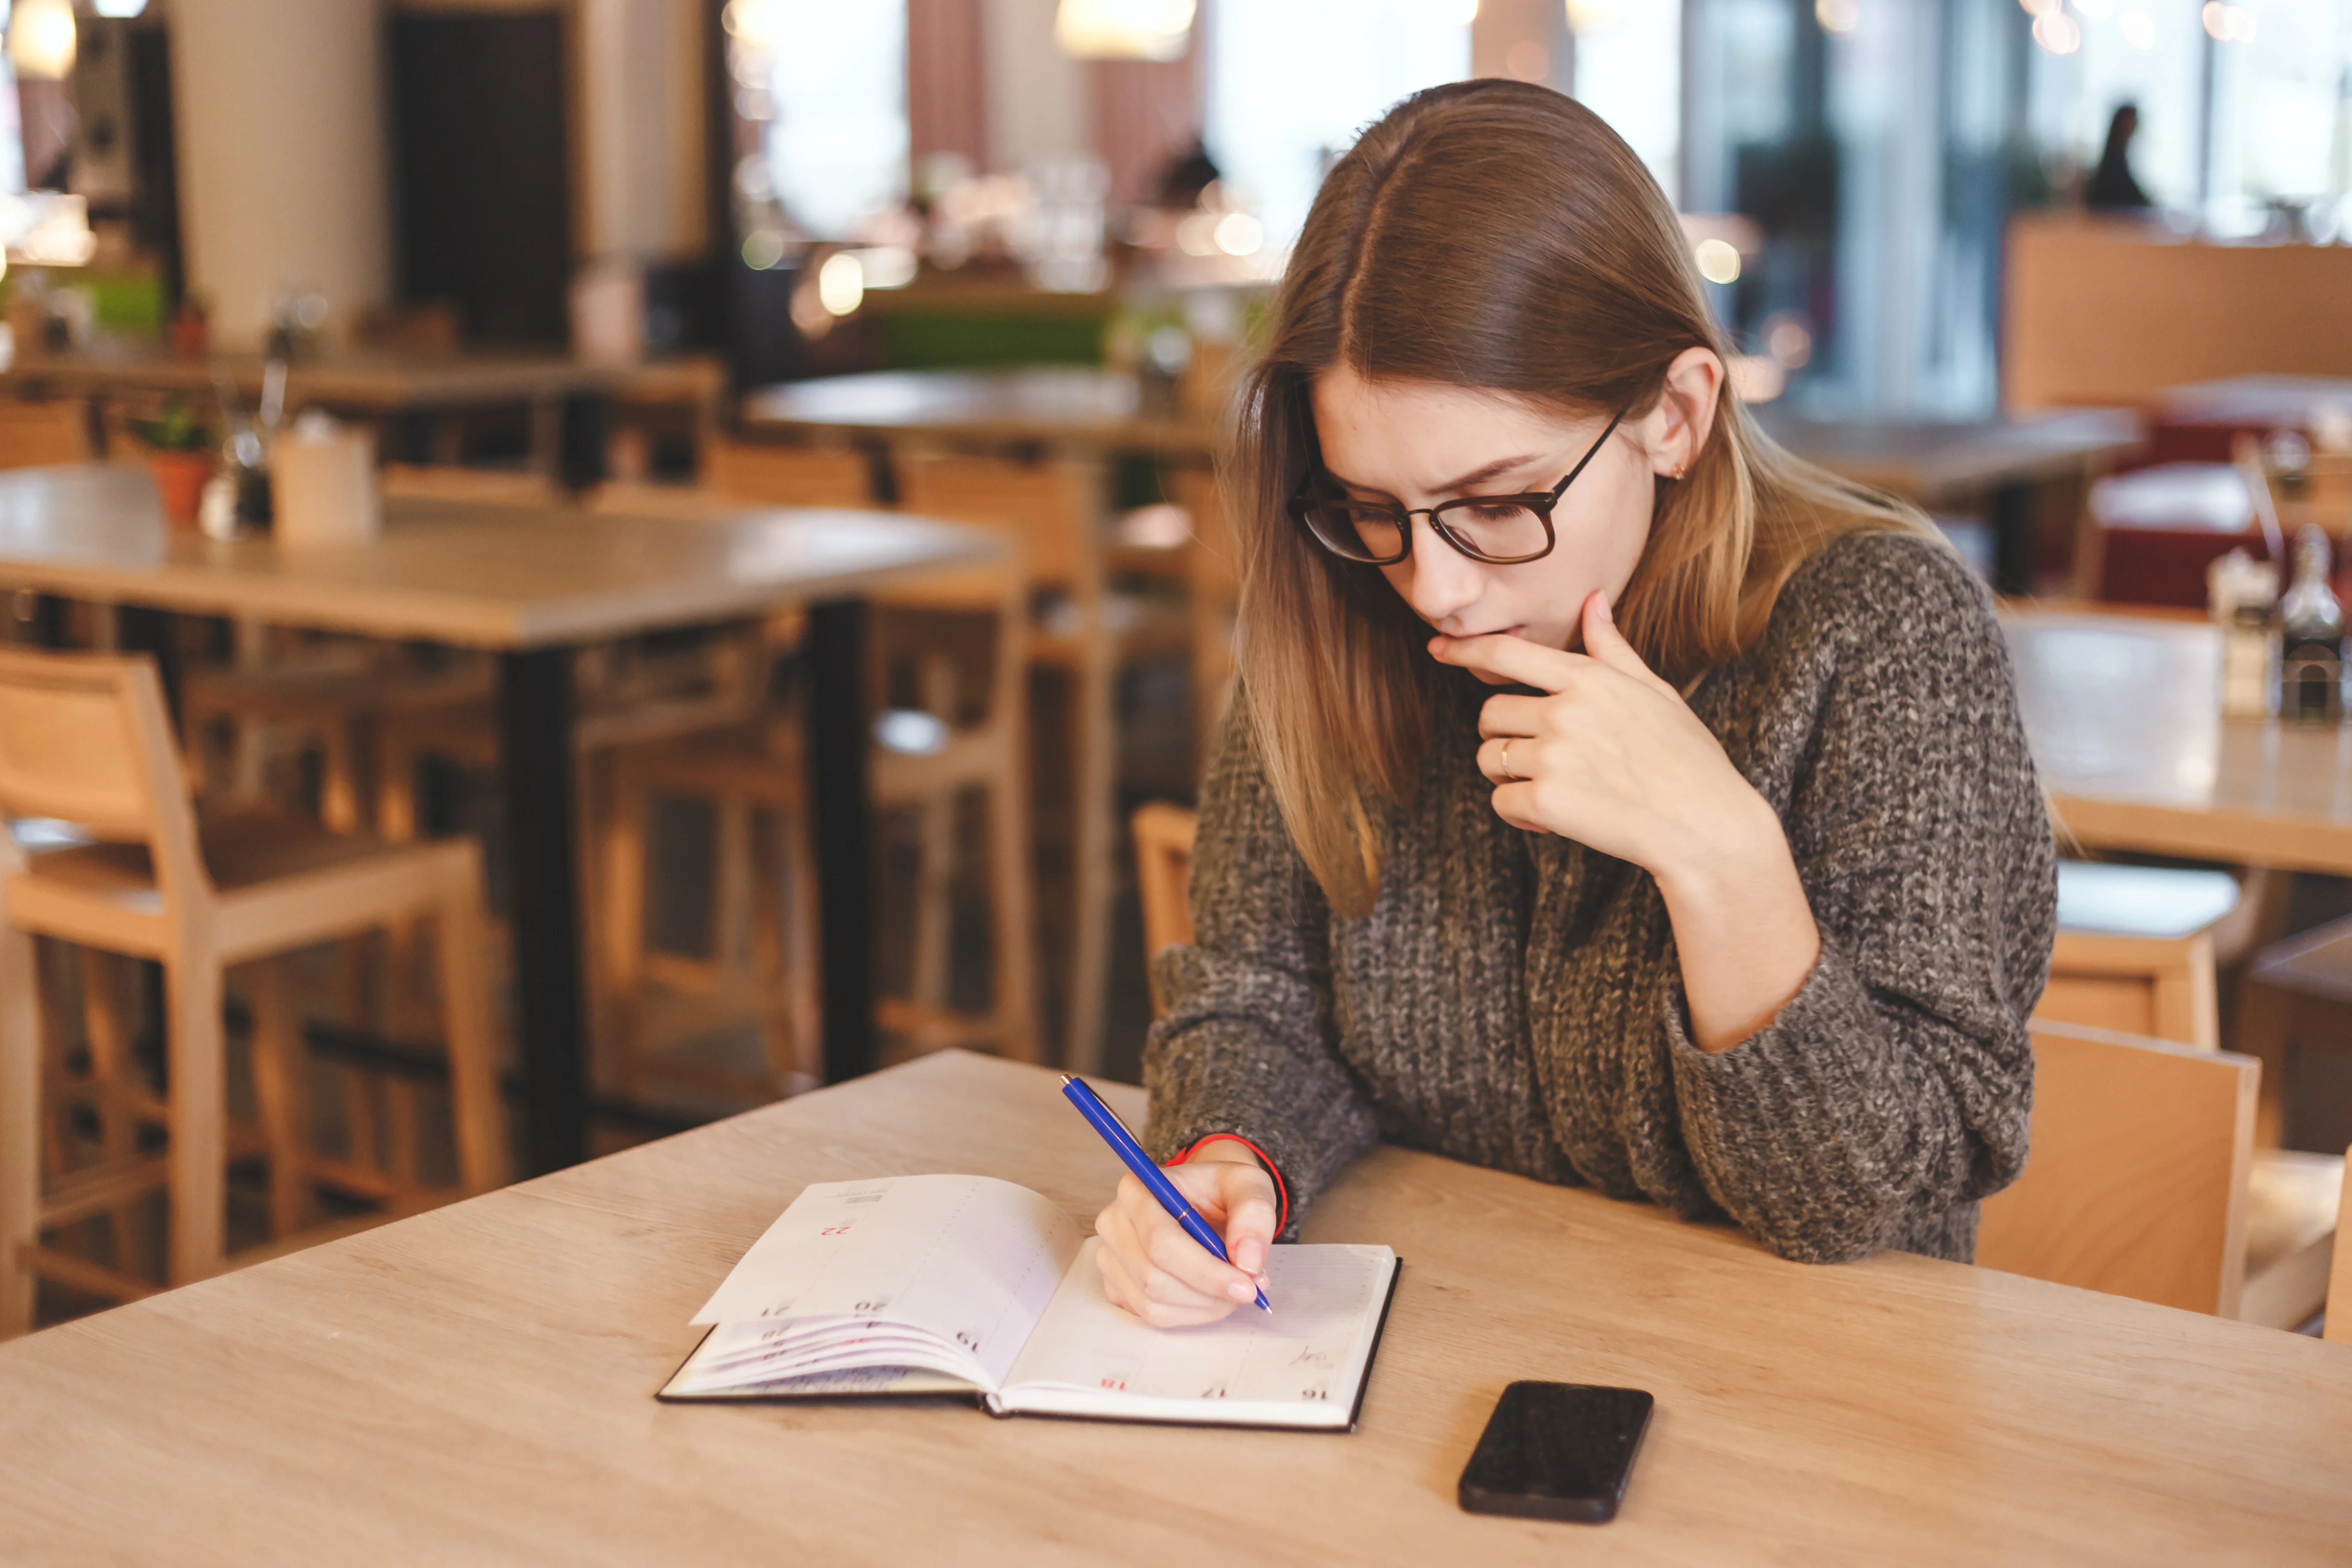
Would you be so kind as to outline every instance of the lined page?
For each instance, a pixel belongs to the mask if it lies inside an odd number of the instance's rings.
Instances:
[[[1271,1314],[1245,1306],[1213,1325],[1156,1330],[1108,1300],[1093,1254],[1100,1242],[1089,1237],[1007,1381],[1007,1406],[1066,1410],[1161,1419],[1291,1420],[1265,1407],[1291,1407],[1299,1424],[1344,1425],[1368,1358],[1395,1259],[1383,1246],[1275,1246],[1267,1256]],[[1055,1392],[1084,1394],[1083,1404],[1052,1396]]]
[[[970,1353],[992,1385],[1003,1379],[1079,1250],[1078,1228],[1049,1201],[1018,1185],[982,1175],[923,1175],[809,1185],[760,1238],[692,1320],[698,1324],[743,1324],[763,1320],[791,1320],[790,1328],[859,1321],[916,1329]],[[750,1371],[761,1362],[754,1335],[730,1333],[716,1356]],[[771,1342],[787,1361],[800,1336],[787,1331]]]

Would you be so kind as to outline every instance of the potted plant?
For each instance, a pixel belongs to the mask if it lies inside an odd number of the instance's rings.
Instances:
[[[197,416],[188,398],[173,397],[156,416],[128,420],[132,434],[146,447],[148,465],[166,516],[176,526],[194,527],[202,492],[215,466],[217,437],[211,426]]]

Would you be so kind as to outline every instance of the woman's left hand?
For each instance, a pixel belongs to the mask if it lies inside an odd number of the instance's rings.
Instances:
[[[1481,711],[1478,766],[1494,788],[1496,813],[1515,826],[1566,837],[1661,875],[1697,856],[1737,847],[1771,812],[1675,689],[1647,668],[1616,628],[1605,594],[1594,592],[1582,607],[1583,654],[1552,649],[1509,635],[1432,639],[1431,651],[1438,660],[1544,692],[1489,698]]]

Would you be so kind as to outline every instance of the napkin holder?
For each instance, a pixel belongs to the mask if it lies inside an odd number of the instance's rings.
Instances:
[[[273,537],[281,548],[292,550],[351,547],[373,542],[382,532],[382,507],[376,482],[373,437],[368,432],[306,419],[275,445],[271,461],[274,499]]]

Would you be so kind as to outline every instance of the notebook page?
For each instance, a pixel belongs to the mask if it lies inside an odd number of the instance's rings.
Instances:
[[[1268,1409],[1287,1407],[1305,1424],[1344,1425],[1369,1356],[1395,1258],[1387,1247],[1338,1245],[1275,1247],[1267,1257],[1271,1314],[1245,1306],[1213,1325],[1157,1330],[1112,1304],[1104,1293],[1090,1237],[1007,1380],[1007,1406],[1174,1419],[1290,1419]],[[1087,1395],[1084,1405],[1052,1396],[1064,1392]]]
[[[1048,1200],[1013,1184],[982,1176],[923,1175],[809,1185],[755,1243],[692,1321],[736,1324],[764,1319],[893,1324],[927,1331],[968,1352],[992,1382],[1001,1381],[1079,1248],[1078,1228]],[[751,1376],[761,1359],[754,1353],[738,1363]]]

